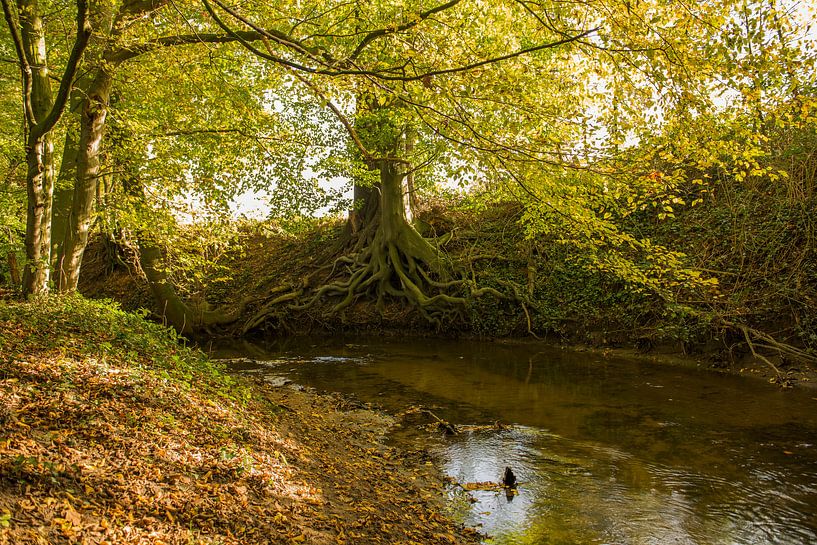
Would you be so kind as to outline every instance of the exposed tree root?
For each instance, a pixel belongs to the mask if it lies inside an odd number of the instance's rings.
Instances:
[[[250,319],[246,321],[242,329],[242,334],[245,334],[264,323],[268,317],[278,305],[287,302],[297,300],[303,292],[303,288],[285,293],[274,298],[263,305],[260,310],[255,313]],[[281,286],[273,290],[273,294],[281,292],[291,288],[288,286]]]
[[[289,310],[305,311],[327,301],[334,302],[328,312],[335,314],[348,309],[361,299],[373,302],[382,316],[386,315],[387,303],[400,302],[406,308],[416,311],[423,319],[439,328],[468,318],[470,305],[475,299],[485,296],[522,302],[515,288],[511,296],[491,287],[478,287],[473,262],[469,262],[470,274],[455,271],[442,254],[440,247],[453,238],[451,233],[427,240],[408,222],[404,202],[402,163],[381,159],[374,168],[380,169],[380,184],[371,188],[355,187],[355,198],[361,197],[360,206],[351,212],[344,236],[333,248],[336,258],[326,268],[330,272],[316,286],[312,282],[315,271],[297,288],[282,288],[243,325],[243,334],[261,326],[271,317],[281,315],[282,304]]]
[[[342,277],[333,281],[328,281],[316,289],[310,299],[294,308],[303,310],[311,306],[324,297],[333,296],[341,298],[331,309],[334,314],[348,307],[362,297],[370,296],[375,300],[377,309],[382,312],[385,308],[386,297],[402,298],[417,309],[429,321],[439,326],[444,319],[460,312],[469,303],[465,295],[452,295],[445,292],[465,285],[465,280],[435,280],[434,277],[444,278],[442,262],[431,245],[406,225],[417,238],[408,236],[388,241],[379,230],[370,244],[364,245],[358,252],[343,256],[334,262]]]
[[[724,321],[723,326],[740,330],[753,357],[770,367],[775,374],[774,382],[784,387],[790,386],[790,378],[769,359],[756,349],[760,348],[773,351],[782,356],[811,365],[817,365],[817,356],[810,352],[776,340],[768,334],[745,325]]]
[[[514,293],[514,298],[520,305],[526,319],[527,333],[537,339],[541,338],[533,331],[530,313],[525,303],[525,299],[519,292],[518,286],[513,283],[504,281],[500,283],[508,288]]]
[[[476,287],[476,279],[454,278],[448,265],[434,243],[424,238],[408,223],[402,222],[385,229],[373,225],[347,240],[346,248],[351,250],[334,260],[329,273],[319,285],[309,289],[305,289],[291,290],[269,301],[244,325],[243,333],[259,327],[271,316],[279,312],[282,304],[287,302],[290,309],[304,311],[329,298],[337,300],[329,312],[337,314],[362,299],[373,300],[378,311],[384,315],[388,299],[397,300],[416,310],[426,320],[437,327],[466,318],[466,310],[474,299],[488,295],[501,299],[515,299],[491,287]]]

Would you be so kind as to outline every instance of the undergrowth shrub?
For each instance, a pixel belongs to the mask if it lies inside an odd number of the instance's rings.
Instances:
[[[0,329],[0,350],[5,351],[24,351],[59,350],[77,356],[108,360],[134,368],[160,372],[185,382],[204,381],[220,387],[233,388],[235,382],[218,363],[210,360],[199,349],[186,346],[185,340],[172,329],[146,319],[145,312],[135,313],[123,311],[117,303],[107,300],[91,300],[75,294],[59,296],[53,295],[36,298],[27,302],[0,302],[0,322],[7,326]]]

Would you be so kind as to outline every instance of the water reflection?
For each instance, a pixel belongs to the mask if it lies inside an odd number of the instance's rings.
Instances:
[[[498,420],[515,425],[507,431],[464,434],[438,443],[445,471],[459,482],[498,481],[505,466],[512,466],[522,484],[511,502],[501,493],[482,491],[470,493],[477,501],[462,514],[469,523],[481,526],[497,543],[520,544],[601,543],[618,544],[786,544],[817,543],[817,454],[813,443],[817,433],[817,403],[809,392],[784,392],[751,380],[594,355],[491,344],[426,341],[411,344],[367,339],[300,339],[283,345],[220,353],[274,360],[275,373],[285,372],[295,380],[322,389],[348,392],[396,411],[421,402],[451,422],[488,423]]]
[[[445,472],[462,482],[496,479],[496,468],[507,464],[519,469],[521,485],[518,496],[509,502],[502,493],[473,492],[476,502],[465,518],[470,524],[479,525],[499,543],[518,544],[536,543],[707,544],[727,544],[814,543],[817,536],[808,519],[814,515],[813,506],[782,490],[788,487],[782,475],[772,482],[750,476],[744,481],[733,481],[717,475],[709,475],[647,462],[639,456],[592,444],[582,443],[533,429],[520,427],[507,432],[492,434],[471,434],[454,442],[445,448]]]

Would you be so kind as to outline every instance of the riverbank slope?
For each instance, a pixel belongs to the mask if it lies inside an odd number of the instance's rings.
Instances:
[[[244,378],[227,375],[201,353],[181,346],[170,331],[108,304],[70,297],[27,303],[0,301],[0,545],[52,543],[180,543],[443,544],[477,542],[476,535],[440,515],[440,482],[431,467],[382,443],[392,418],[370,410],[347,407],[339,398],[290,389],[270,389]]]
[[[348,333],[544,339],[556,344],[604,349],[626,349],[652,356],[691,356],[698,363],[723,370],[749,369],[783,384],[812,374],[817,365],[817,328],[814,247],[801,238],[813,239],[813,225],[793,220],[781,225],[781,210],[800,219],[809,215],[808,207],[791,210],[777,197],[743,189],[738,210],[718,201],[678,212],[677,221],[662,220],[647,210],[628,218],[626,229],[684,255],[685,267],[711,282],[698,288],[664,278],[667,289],[660,293],[629,282],[606,268],[590,250],[560,240],[558,236],[526,237],[523,206],[509,202],[480,207],[468,199],[425,203],[415,223],[425,236],[435,240],[455,271],[476,286],[507,295],[475,297],[455,318],[434,324],[399,297],[376,298],[360,296],[338,312],[339,296],[311,297],[311,293],[338,268],[347,229],[342,220],[327,218],[306,222],[296,229],[276,221],[236,223],[234,237],[217,249],[167,248],[166,258],[170,264],[197,263],[195,268],[169,266],[170,279],[180,297],[203,314],[217,308],[234,319],[202,328],[199,335],[267,338],[310,333],[329,334]],[[100,236],[88,251],[80,287],[88,296],[113,298],[129,309],[152,308],[159,320],[163,309],[154,301],[133,251]],[[739,239],[763,240],[750,248],[734,242]],[[633,267],[644,265],[631,255]],[[748,214],[752,223],[737,221]]]

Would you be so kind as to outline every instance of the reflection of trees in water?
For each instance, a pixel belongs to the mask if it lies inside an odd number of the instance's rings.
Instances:
[[[738,484],[725,480],[648,464],[638,458],[612,449],[577,443],[531,429],[517,428],[501,433],[475,433],[452,441],[444,450],[444,471],[461,483],[497,480],[506,464],[513,467],[522,482],[519,495],[509,502],[502,493],[481,491],[471,493],[478,502],[472,505],[468,522],[478,524],[500,544],[620,543],[625,544],[738,544],[802,542],[802,528],[771,535],[755,526],[775,527],[769,512],[757,520],[759,503],[755,507],[735,505],[746,491]],[[739,513],[729,516],[730,508]],[[786,541],[787,532],[793,539]]]
[[[373,341],[326,338],[326,345],[313,339],[287,342],[286,356],[299,355],[298,373],[305,385],[357,393],[360,399],[398,410],[418,403],[433,407],[436,414],[454,423],[522,423],[532,426],[498,433],[478,433],[447,441],[446,470],[461,482],[499,481],[506,464],[512,467],[521,481],[520,494],[508,503],[503,493],[477,492],[480,502],[470,509],[473,522],[485,522],[485,531],[503,537],[498,543],[610,543],[633,544],[694,543],[698,544],[817,543],[817,522],[811,520],[817,508],[817,448],[794,446],[813,442],[817,427],[809,392],[780,392],[760,383],[635,361],[601,360],[597,355],[470,342],[466,343],[425,339],[421,342]]]

